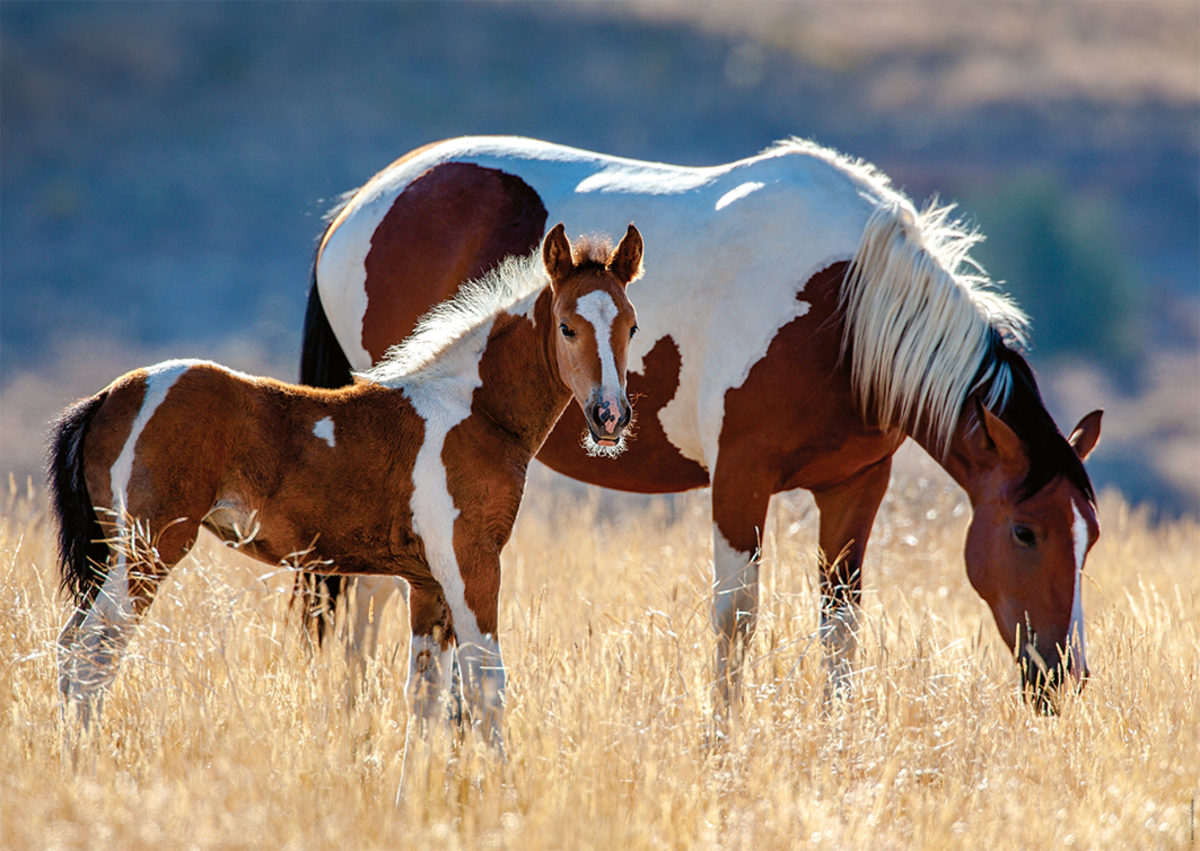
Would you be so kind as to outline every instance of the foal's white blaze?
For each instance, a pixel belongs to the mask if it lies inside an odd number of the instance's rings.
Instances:
[[[331,417],[327,416],[314,423],[313,434],[318,438],[325,441],[330,448],[335,447],[334,423]]]
[[[617,412],[620,408],[621,386],[611,342],[613,324],[619,311],[610,294],[599,291],[591,291],[576,302],[576,313],[593,326],[597,347],[597,352],[602,372],[599,405],[608,404],[615,418],[605,422],[604,426],[607,432],[612,433],[615,429]]]
[[[1086,667],[1086,658],[1084,636],[1084,620],[1081,593],[1081,576],[1088,545],[1088,525],[1073,501],[1072,508],[1074,517],[1073,530],[1075,562],[1076,567],[1075,576],[1073,606],[1067,639],[1071,661],[1071,673],[1078,681],[1081,677]]]

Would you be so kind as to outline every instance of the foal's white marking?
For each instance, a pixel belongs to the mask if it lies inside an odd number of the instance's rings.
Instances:
[[[505,676],[498,643],[493,636],[483,634],[472,611],[465,600],[465,586],[454,548],[454,523],[460,513],[448,489],[446,468],[442,458],[445,439],[451,429],[470,416],[473,391],[480,387],[479,364],[486,346],[480,346],[471,363],[458,374],[412,385],[405,385],[402,377],[397,381],[417,413],[425,422],[425,434],[413,467],[412,529],[423,541],[430,571],[441,586],[453,619],[457,642],[457,652],[466,685],[466,697],[492,719],[502,710]],[[420,671],[416,656],[422,649],[422,643],[414,641],[410,653],[409,680],[405,687],[410,696],[421,692],[422,683],[412,680],[417,674],[428,686],[425,691],[427,698],[440,702],[450,684],[450,667],[442,661],[437,672]],[[430,711],[426,704],[422,703],[413,710]],[[434,693],[428,691],[434,684],[441,690]]]
[[[65,695],[70,700],[85,699],[106,687],[113,677],[121,654],[131,638],[135,615],[129,584],[127,559],[134,546],[132,530],[127,527],[128,488],[132,475],[137,443],[144,430],[180,376],[203,361],[173,360],[147,368],[142,405],[132,424],[129,436],[109,471],[113,517],[116,526],[117,558],[68,648],[66,657],[60,652],[60,665],[67,681]]]
[[[754,181],[749,181],[738,186],[722,195],[716,203],[714,209],[718,211],[764,187],[765,183]]]
[[[335,448],[335,431],[333,419],[329,415],[314,423],[313,433],[316,437],[325,441],[330,448]]]
[[[602,371],[601,382],[600,401],[609,403],[614,414],[618,407],[621,394],[621,384],[612,347],[612,328],[619,311],[610,294],[599,291],[591,291],[576,301],[576,313],[593,327]]]
[[[1086,668],[1086,658],[1084,636],[1084,620],[1081,590],[1081,576],[1088,545],[1088,525],[1073,501],[1072,506],[1074,518],[1073,529],[1075,564],[1076,568],[1075,575],[1073,607],[1067,637],[1071,661],[1071,673],[1078,679]]]

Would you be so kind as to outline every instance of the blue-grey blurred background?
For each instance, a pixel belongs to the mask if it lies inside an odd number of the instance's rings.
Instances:
[[[1053,413],[1065,431],[1094,406],[1107,408],[1103,442],[1089,466],[1096,480],[1168,514],[1200,511],[1200,5],[1195,2],[948,2],[362,3],[19,3],[0,3],[0,473],[37,474],[45,422],[70,398],[96,390],[121,371],[162,357],[205,356],[294,380],[310,263],[324,213],[340,196],[413,147],[448,136],[481,133],[520,134],[637,158],[704,166],[744,157],[790,135],[808,137],[874,163],[919,202],[934,194],[952,202],[989,237],[977,256],[1033,316],[1033,359]]]

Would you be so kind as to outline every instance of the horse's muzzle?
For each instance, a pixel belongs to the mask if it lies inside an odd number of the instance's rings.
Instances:
[[[1075,664],[1070,654],[1065,654],[1056,650],[1053,654],[1043,654],[1031,645],[1027,645],[1017,660],[1021,673],[1023,692],[1026,702],[1041,715],[1058,715],[1060,700],[1064,692],[1073,690],[1077,693],[1083,689],[1090,674],[1085,664],[1082,668]]]

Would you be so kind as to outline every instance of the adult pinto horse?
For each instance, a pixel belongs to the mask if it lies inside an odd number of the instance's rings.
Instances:
[[[1079,581],[1086,555],[1098,536],[1093,489],[1081,462],[1099,439],[1100,411],[1087,415],[1065,440],[1044,407],[1032,372],[1016,346],[1023,341],[1025,316],[991,286],[967,255],[977,237],[949,218],[949,208],[918,210],[874,168],[801,140],[784,141],[754,157],[718,167],[690,168],[627,160],[521,138],[475,137],[445,141],[413,151],[378,174],[337,209],[319,245],[307,315],[301,381],[336,387],[407,336],[424,310],[453,294],[461,282],[537,242],[549,215],[601,231],[616,220],[634,220],[657,249],[651,285],[638,304],[645,333],[631,346],[629,387],[639,404],[637,439],[615,464],[579,451],[580,416],[564,416],[537,457],[550,467],[576,479],[619,490],[661,494],[712,485],[713,598],[718,706],[736,696],[739,666],[756,622],[761,534],[771,494],[800,487],[812,491],[819,511],[820,631],[832,684],[844,683],[855,647],[864,553],[897,448],[910,436],[937,460],[968,495],[974,511],[964,550],[969,580],[990,607],[1004,642],[1015,651],[1028,691],[1047,708],[1052,686],[1087,675]]]
[[[500,742],[505,677],[497,633],[500,552],[510,535],[524,488],[526,468],[573,396],[597,444],[611,454],[618,449],[632,414],[625,393],[626,358],[636,316],[624,289],[641,271],[642,240],[632,225],[616,250],[592,241],[571,247],[560,224],[545,239],[542,257],[513,258],[433,311],[404,342],[349,388],[322,390],[239,374],[206,361],[173,361],[127,373],[96,395],[69,407],[55,427],[50,468],[54,513],[59,525],[63,582],[79,605],[59,637],[60,686],[66,702],[88,722],[116,672],[119,657],[166,574],[192,547],[202,526],[261,561],[333,572],[400,576],[409,584],[412,637],[407,688],[414,718],[423,723],[443,713],[456,655],[470,718],[487,739]]]

